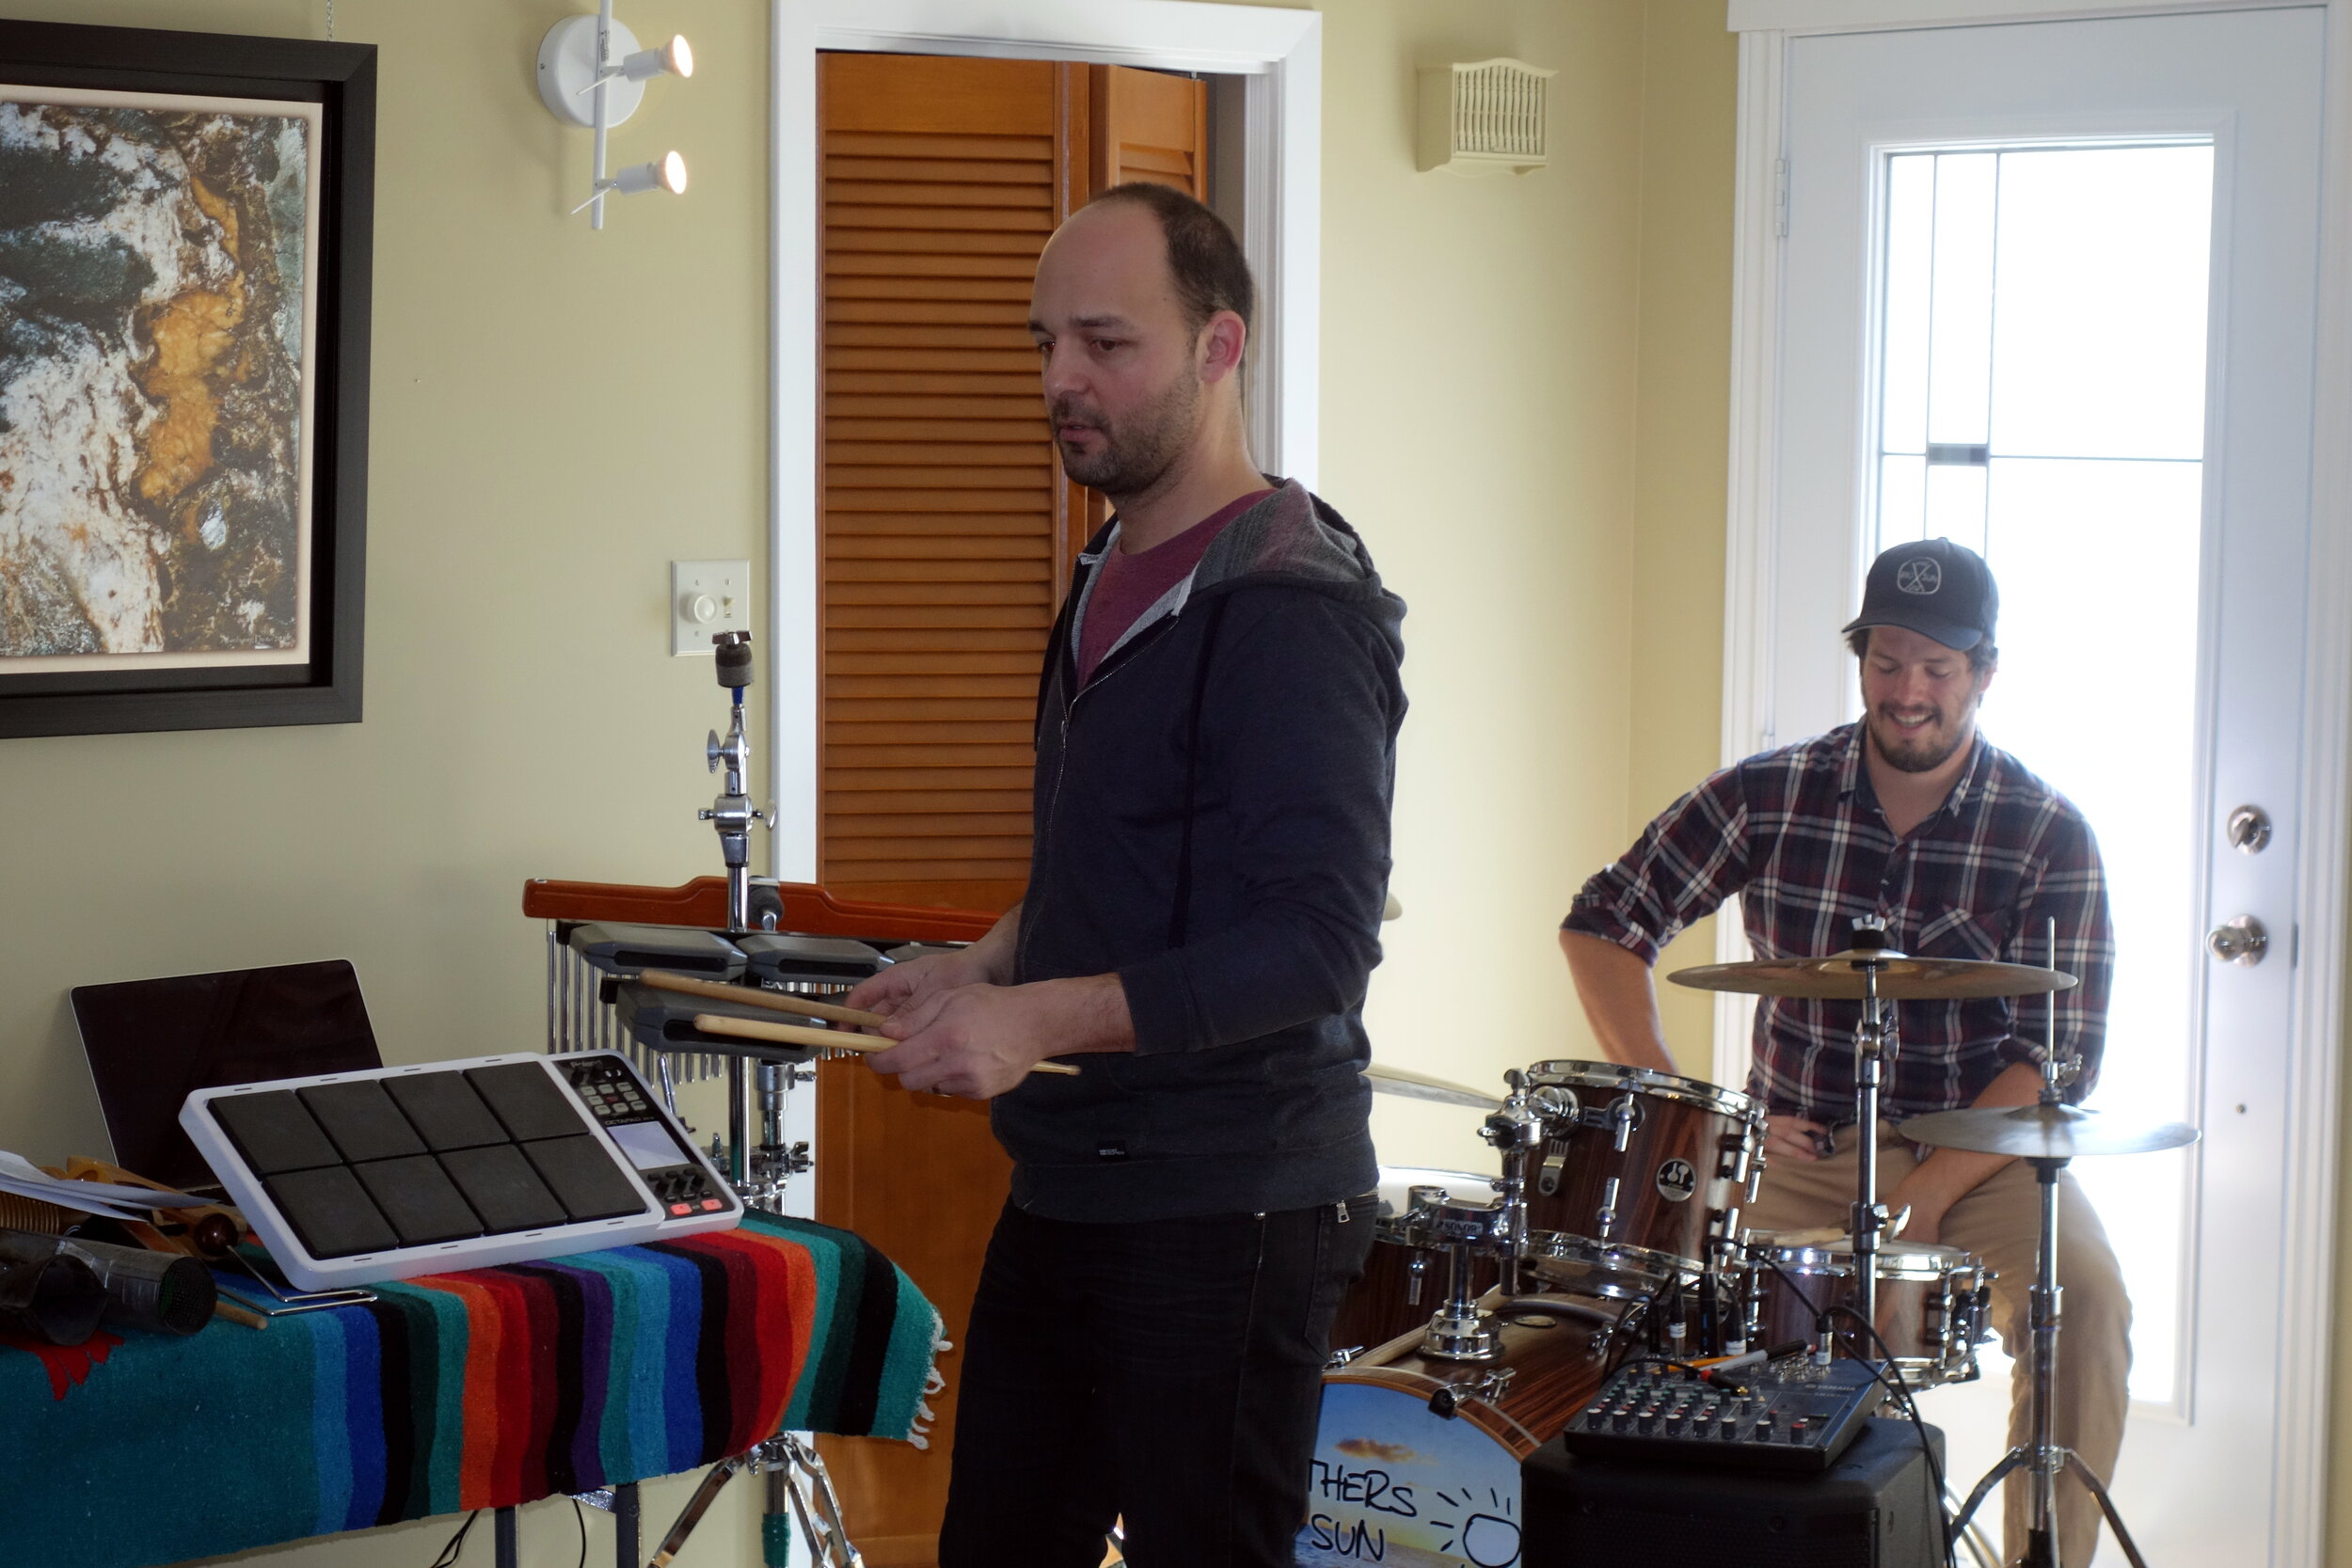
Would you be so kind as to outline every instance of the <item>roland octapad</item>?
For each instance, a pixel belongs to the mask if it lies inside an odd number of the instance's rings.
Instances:
[[[618,1053],[512,1054],[202,1089],[189,1095],[178,1119],[292,1283],[306,1290],[325,1290],[564,1255],[734,1227],[743,1214],[740,1200]]]

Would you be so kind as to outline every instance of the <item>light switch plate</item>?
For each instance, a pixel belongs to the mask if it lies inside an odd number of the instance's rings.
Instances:
[[[712,655],[711,637],[720,632],[751,630],[750,562],[741,560],[723,561],[675,561],[671,562],[670,616],[674,656]]]

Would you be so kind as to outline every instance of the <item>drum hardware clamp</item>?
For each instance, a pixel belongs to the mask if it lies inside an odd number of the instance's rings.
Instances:
[[[1502,1154],[1502,1172],[1495,1183],[1501,1196],[1502,1233],[1499,1239],[1502,1251],[1502,1283],[1506,1295],[1519,1294],[1528,1249],[1527,1160],[1530,1150],[1544,1143],[1549,1132],[1538,1093],[1531,1093],[1526,1074],[1517,1068],[1504,1073],[1510,1091],[1502,1102],[1484,1118],[1479,1136]]]
[[[1491,1324],[1490,1315],[1479,1307],[1473,1291],[1471,1259],[1479,1251],[1501,1251],[1508,1237],[1514,1216],[1508,1199],[1488,1206],[1445,1200],[1432,1204],[1417,1197],[1412,1215],[1416,1229],[1447,1248],[1450,1273],[1448,1299],[1423,1334],[1421,1354],[1448,1360],[1492,1360],[1501,1354],[1501,1342]]]
[[[1495,1404],[1517,1374],[1518,1368],[1497,1366],[1462,1381],[1443,1386],[1433,1392],[1428,1401],[1428,1407],[1432,1413],[1452,1419],[1456,1416],[1459,1404],[1465,1398]]]

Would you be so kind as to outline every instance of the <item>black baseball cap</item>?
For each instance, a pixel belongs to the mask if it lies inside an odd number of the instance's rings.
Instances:
[[[1902,626],[1955,650],[1963,652],[1993,641],[1998,606],[1997,589],[1983,559],[1973,550],[1942,537],[1896,546],[1879,554],[1869,569],[1861,613],[1842,629],[1845,634],[1878,626]]]

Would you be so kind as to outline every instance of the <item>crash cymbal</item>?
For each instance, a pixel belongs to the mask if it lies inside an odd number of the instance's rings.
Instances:
[[[2053,1159],[2139,1153],[2184,1147],[2199,1140],[2199,1129],[2183,1122],[2153,1122],[2106,1117],[2099,1112],[2075,1106],[2037,1104],[2016,1107],[1979,1107],[1925,1115],[1899,1124],[1902,1136],[1921,1144],[1977,1152]]]
[[[1374,1062],[1362,1069],[1374,1091],[1492,1111],[1503,1097],[1423,1073]]]
[[[1860,1000],[1865,996],[1865,966],[1877,967],[1877,993],[1883,1000],[1955,1000],[2034,994],[2071,989],[2076,977],[2053,969],[1990,961],[1915,958],[1888,949],[1873,953],[1854,949],[1820,958],[1759,960],[1693,967],[1670,974],[1669,980],[1692,989],[1777,997],[1825,1000]]]

